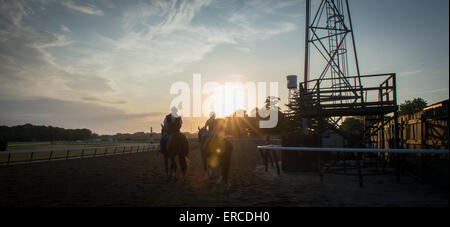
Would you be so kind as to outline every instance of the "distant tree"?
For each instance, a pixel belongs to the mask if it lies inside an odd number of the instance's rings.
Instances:
[[[271,103],[277,104],[282,100],[278,97],[272,96],[267,96],[266,100],[265,101],[265,105],[266,109],[271,109]],[[279,105],[278,107],[278,111],[280,109]]]
[[[278,105],[278,122],[276,128],[262,129],[263,134],[270,135],[280,135],[293,130],[296,122],[286,116],[286,113],[282,112],[280,106]],[[279,97],[269,96],[266,98],[265,105],[266,103],[265,108],[268,109],[276,109],[272,107],[271,108],[271,103],[277,104],[282,100]]]
[[[290,126],[292,131],[298,130],[302,127],[301,125],[302,119],[300,113],[305,110],[305,105],[302,100],[300,96],[300,91],[296,91],[292,96],[287,105],[285,106],[288,108],[286,112],[286,116],[290,121],[291,122]]]
[[[415,98],[412,100],[407,100],[403,103],[400,105],[400,109],[399,114],[402,115],[407,115],[416,113],[421,111],[427,106],[427,102],[424,99],[420,98]]]
[[[51,141],[74,140],[86,140],[92,137],[92,132],[88,129],[67,129],[49,126],[37,126],[29,124],[13,126],[12,127],[4,126],[0,126],[0,135],[7,141]]]
[[[363,121],[361,118],[357,117],[348,117],[342,122],[341,127],[342,129],[347,132],[356,135],[358,135],[362,133],[364,129]]]

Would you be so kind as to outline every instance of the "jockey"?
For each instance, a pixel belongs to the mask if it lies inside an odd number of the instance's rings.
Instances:
[[[204,133],[206,135],[204,136],[210,137],[210,136],[215,134],[216,131],[217,121],[215,118],[216,116],[215,112],[211,112],[210,114],[210,118],[206,121],[204,128],[208,130]]]
[[[180,133],[180,129],[182,125],[182,120],[181,116],[178,116],[178,111],[176,107],[172,107],[171,109],[171,113],[165,117],[163,124],[163,129],[164,127],[163,133],[161,137],[160,144],[160,153],[164,153],[166,148],[165,145],[167,142],[169,136],[178,133]]]
[[[211,112],[210,114],[210,118],[206,121],[205,126],[205,127],[208,131],[212,133],[213,131],[214,133],[217,124],[217,120],[215,119],[216,115],[215,112]]]

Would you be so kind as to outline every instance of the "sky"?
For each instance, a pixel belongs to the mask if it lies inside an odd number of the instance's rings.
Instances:
[[[148,131],[151,126],[157,131],[165,115],[170,112],[170,104],[175,95],[170,94],[171,85],[180,80],[192,85],[192,74],[197,73],[202,74],[202,82],[215,81],[222,84],[228,81],[279,82],[278,90],[282,105],[286,102],[288,92],[286,88],[286,75],[298,75],[301,83],[304,57],[305,0],[276,1],[272,0],[154,0],[150,1],[94,0],[77,1],[73,0],[0,0],[0,120],[0,124],[9,126],[28,123],[73,128],[87,128],[101,134]],[[424,1],[420,0],[349,0],[361,74],[397,73],[398,79],[398,104],[416,97],[422,97],[430,104],[449,98],[449,0]],[[182,131],[194,131],[205,119],[186,119]],[[313,72],[321,69],[319,65],[312,64]]]

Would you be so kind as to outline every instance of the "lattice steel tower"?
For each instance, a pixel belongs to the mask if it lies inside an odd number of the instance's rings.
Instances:
[[[338,104],[339,103],[345,103],[354,102],[358,99],[364,103],[362,91],[357,88],[361,88],[361,82],[354,38],[348,1],[338,0],[322,0],[317,8],[312,21],[310,16],[311,10],[310,0],[307,5],[305,50],[305,71],[304,73],[305,89],[311,89],[315,91],[321,87],[324,87],[331,92],[321,99],[322,102]],[[315,78],[312,78],[310,71],[311,56],[310,46],[314,47],[315,53],[325,60],[325,64],[319,76]],[[357,75],[353,80],[349,79],[349,70],[347,38],[351,38],[352,47],[355,63],[351,65],[356,71]],[[310,79],[316,79],[316,84],[311,84],[307,83]]]
[[[361,75],[359,65],[349,5],[347,0],[316,0],[312,6],[311,0],[306,0],[305,52],[304,73],[304,81],[299,84],[298,95],[288,104],[292,118],[301,119],[303,129],[317,130],[321,131],[326,127],[335,131],[339,131],[339,126],[344,116],[361,116],[371,121],[365,119],[366,133],[378,121],[383,121],[384,114],[396,113],[398,108],[396,97],[396,78],[395,73],[372,75]],[[369,87],[364,87],[362,80],[369,77],[382,80],[379,86]],[[368,134],[363,137],[368,138]]]

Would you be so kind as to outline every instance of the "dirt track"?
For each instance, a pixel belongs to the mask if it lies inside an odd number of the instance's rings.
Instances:
[[[449,207],[448,193],[446,190],[427,185],[423,185],[404,176],[401,183],[396,183],[395,176],[373,176],[365,178],[365,188],[359,188],[356,176],[326,175],[322,183],[316,173],[286,174],[278,176],[273,168],[267,173],[262,166],[260,157],[255,148],[255,142],[245,142],[234,142],[235,150],[233,154],[231,171],[232,187],[227,194],[223,187],[203,181],[198,144],[193,142],[190,154],[191,166],[186,183],[168,182],[163,173],[162,158],[157,152],[151,152],[73,160],[9,166],[0,166],[0,206],[444,206]]]

